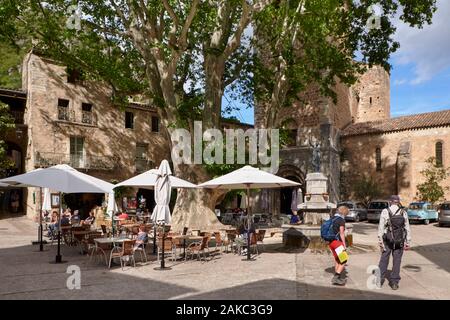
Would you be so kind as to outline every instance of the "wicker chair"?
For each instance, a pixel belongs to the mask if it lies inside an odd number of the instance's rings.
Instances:
[[[214,232],[215,241],[216,247],[216,251],[220,245],[220,247],[219,252],[222,253],[224,247],[224,245],[228,253],[228,246],[229,246],[231,242],[227,239],[222,239],[221,233],[219,232]]]
[[[264,249],[264,243],[263,243],[265,236],[266,230],[258,230],[257,234],[256,232],[256,237],[257,243],[260,243],[261,244],[263,249]]]
[[[203,254],[203,256],[206,262],[205,248],[206,249],[208,244],[209,238],[208,236],[203,236],[202,241],[200,242],[195,242],[190,244],[187,248],[187,253],[185,258],[186,260],[189,252],[191,255],[191,257],[192,259],[195,253],[197,256],[197,260],[199,260],[200,256],[200,254]]]
[[[170,255],[171,257],[171,259],[173,262],[176,255],[176,254],[172,239],[170,238],[165,238],[164,241],[164,255]],[[162,254],[163,245],[161,236],[160,238],[159,236],[157,239],[157,261],[161,260],[160,259],[160,254]]]
[[[114,258],[119,258],[120,260],[122,271],[126,263],[127,259],[124,263],[124,258],[126,257],[131,260],[133,261],[133,266],[135,267],[134,247],[135,241],[136,240],[126,240],[122,242],[122,247],[114,247],[112,251],[111,251],[109,263],[109,268],[111,267],[111,263]]]
[[[144,243],[140,244],[139,245],[134,247],[135,252],[140,252],[141,262],[144,261],[144,257],[146,263],[148,261],[146,251],[146,246],[148,242],[148,237],[147,237]]]

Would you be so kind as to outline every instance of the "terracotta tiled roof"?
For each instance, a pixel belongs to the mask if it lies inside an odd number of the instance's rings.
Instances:
[[[450,109],[448,110],[411,115],[412,116],[404,116],[383,120],[370,122],[356,123],[349,126],[342,131],[342,136],[349,136],[369,134],[380,134],[390,132],[401,131],[415,129],[445,126],[450,126]]]

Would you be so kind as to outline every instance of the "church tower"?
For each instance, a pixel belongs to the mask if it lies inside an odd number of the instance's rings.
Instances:
[[[388,72],[381,66],[374,66],[365,72],[354,86],[352,86],[353,96],[353,121],[355,123],[390,119],[390,77]]]

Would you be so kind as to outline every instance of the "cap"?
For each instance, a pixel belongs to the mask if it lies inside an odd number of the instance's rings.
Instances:
[[[392,202],[400,202],[400,197],[397,195],[391,195],[390,200]]]

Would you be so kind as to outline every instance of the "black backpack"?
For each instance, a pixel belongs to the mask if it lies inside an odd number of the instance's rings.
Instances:
[[[403,248],[406,237],[405,224],[405,220],[402,208],[399,208],[393,215],[391,209],[387,208],[389,216],[388,223],[388,232],[384,235],[384,239],[388,246],[393,250]],[[396,214],[401,210],[401,215]]]

